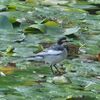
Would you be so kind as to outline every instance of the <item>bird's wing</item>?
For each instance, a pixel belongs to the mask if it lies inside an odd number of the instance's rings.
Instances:
[[[28,56],[26,60],[29,61],[44,61],[44,57],[42,56],[30,56],[29,58]]]
[[[62,51],[60,50],[55,50],[49,49],[51,50],[44,50],[44,51],[37,54],[34,56],[41,56],[54,55],[58,55],[62,53]]]
[[[48,49],[44,50],[44,51],[34,55],[27,58],[28,61],[44,61],[45,57],[50,56],[54,56],[58,55],[62,53],[62,51],[58,50],[60,51],[53,50],[49,49],[51,50],[46,50]]]

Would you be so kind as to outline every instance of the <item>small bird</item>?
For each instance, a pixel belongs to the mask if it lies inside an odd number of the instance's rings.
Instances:
[[[52,71],[54,74],[53,67],[55,67],[55,69],[59,72],[58,68],[57,68],[56,64],[62,61],[67,58],[68,52],[68,48],[66,48],[65,49],[64,44],[67,42],[66,37],[64,37],[60,38],[57,42],[57,43],[50,47],[46,49],[41,52],[27,58],[28,61],[43,61],[47,64],[49,64]]]

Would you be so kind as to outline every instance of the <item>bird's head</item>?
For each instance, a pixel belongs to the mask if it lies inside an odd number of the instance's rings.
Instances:
[[[68,42],[66,38],[67,37],[64,37],[60,38],[57,42],[58,45],[62,45]]]

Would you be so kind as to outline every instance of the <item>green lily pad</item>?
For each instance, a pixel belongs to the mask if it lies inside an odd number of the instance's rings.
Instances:
[[[57,22],[53,21],[46,21],[48,22],[44,23],[47,27],[58,27],[59,25]]]
[[[8,18],[9,17],[3,16],[5,15],[0,15],[0,30],[5,30],[3,29],[9,30],[13,30],[13,27]]]
[[[69,97],[65,100],[96,100],[96,98],[92,96],[82,95],[78,96],[67,96]]]
[[[41,33],[45,33],[46,32],[46,28],[44,24],[35,24],[31,25],[24,29],[24,32],[27,33],[35,33],[33,34]]]
[[[89,82],[91,83],[87,84],[87,87],[86,85],[85,90],[89,90],[95,92],[95,93],[99,93],[100,91],[100,84],[98,83]]]
[[[7,8],[8,6],[8,10],[13,11],[17,10],[16,9],[16,6],[14,5],[8,5]]]
[[[69,35],[75,33],[77,33],[80,29],[80,27],[76,26],[72,28],[65,29],[64,35]]]

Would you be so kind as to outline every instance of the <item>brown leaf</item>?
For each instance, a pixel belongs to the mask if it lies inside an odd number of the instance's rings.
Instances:
[[[16,67],[16,63],[10,62],[5,66],[8,67]]]
[[[79,46],[76,46],[78,45],[68,43],[66,46],[68,47],[68,56],[70,56],[74,57],[78,55],[79,50]]]
[[[0,71],[7,75],[12,74],[16,69],[16,63],[13,63],[9,62],[6,66],[2,66],[0,67]]]
[[[96,56],[97,60],[100,61],[100,54],[99,52]]]
[[[99,53],[96,55],[85,54],[80,56],[81,59],[94,61],[100,61],[100,53]]]
[[[4,67],[0,67],[0,71],[7,75],[12,74],[15,70],[16,68],[11,67],[7,67],[3,66]]]

